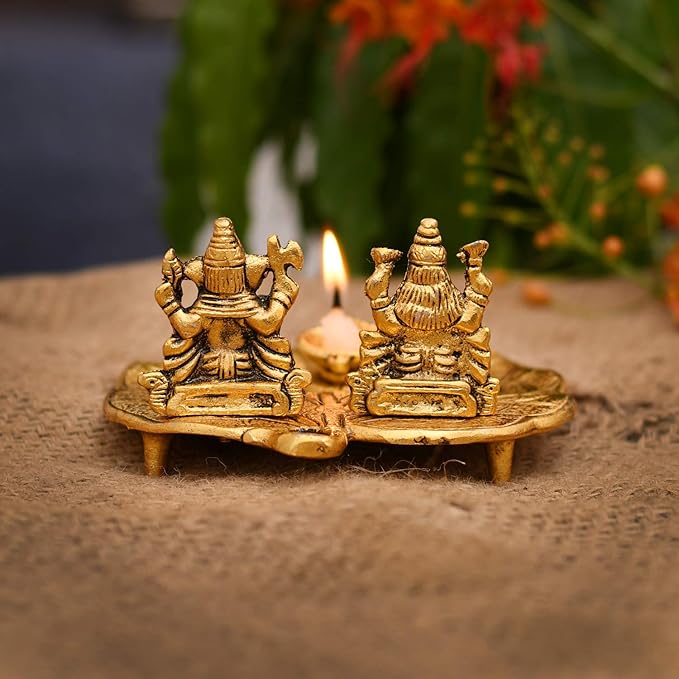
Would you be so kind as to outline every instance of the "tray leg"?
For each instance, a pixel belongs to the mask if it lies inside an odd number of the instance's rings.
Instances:
[[[503,484],[511,479],[513,455],[515,442],[513,439],[509,441],[501,441],[491,442],[487,444],[487,456],[489,469],[492,483],[497,484]]]
[[[447,447],[445,444],[438,444],[434,446],[430,456],[425,465],[429,470],[436,468],[440,464],[443,457],[446,451]]]
[[[144,464],[146,475],[157,477],[162,475],[165,471],[172,435],[146,432],[141,432],[143,441],[144,459]]]

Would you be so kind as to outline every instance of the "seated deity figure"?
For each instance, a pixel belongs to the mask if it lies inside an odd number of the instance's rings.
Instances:
[[[288,266],[301,269],[304,256],[299,245],[293,241],[283,249],[275,235],[269,239],[267,256],[246,255],[229,218],[215,220],[213,233],[204,255],[183,264],[171,248],[164,257],[162,271],[164,279],[155,292],[155,299],[169,319],[174,334],[164,343],[162,368],[141,374],[138,382],[150,391],[150,405],[158,413],[170,416],[193,415],[231,415],[240,416],[297,414],[301,409],[304,389],[312,378],[307,371],[295,368],[289,341],[279,334],[283,320],[298,294],[299,287],[287,274]],[[194,303],[187,308],[182,307],[182,282],[187,279],[195,283],[199,291]],[[273,284],[269,295],[259,297],[256,293],[269,271],[273,273]]]
[[[404,279],[394,295],[389,297],[389,284],[395,263],[401,258],[402,252],[386,248],[375,248],[370,252],[376,268],[366,283],[366,293],[370,300],[376,331],[361,331],[360,368],[347,379],[351,389],[350,406],[358,414],[405,416],[469,417],[495,414],[500,382],[491,376],[490,330],[482,325],[483,314],[493,285],[482,271],[482,259],[488,247],[487,241],[476,241],[461,248],[457,256],[466,267],[464,291],[457,290],[447,270],[447,256],[436,219],[422,219],[408,253],[408,264]]]

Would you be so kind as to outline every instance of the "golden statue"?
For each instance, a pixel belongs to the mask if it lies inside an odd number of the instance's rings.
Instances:
[[[487,241],[476,241],[461,248],[457,256],[466,266],[464,291],[459,291],[452,282],[447,269],[447,257],[436,219],[422,219],[408,254],[408,265],[404,280],[393,296],[389,297],[389,284],[395,263],[402,257],[401,251],[376,247],[370,252],[376,268],[366,282],[365,291],[371,302],[373,318],[377,329],[361,331],[360,368],[346,378],[351,389],[350,408],[359,414],[402,416],[468,417],[495,414],[500,381],[490,376],[491,357],[489,328],[482,326],[482,318],[493,285],[482,271],[482,259],[488,248]]]
[[[279,416],[300,413],[304,398],[303,390],[311,381],[310,372],[295,368],[289,341],[279,334],[283,320],[298,294],[299,286],[286,274],[290,265],[299,271],[303,264],[303,251],[294,240],[282,248],[277,236],[270,236],[267,245],[267,256],[246,255],[229,218],[215,220],[213,233],[204,255],[184,263],[179,260],[172,248],[166,252],[162,265],[163,281],[155,291],[156,301],[168,317],[174,332],[164,345],[162,370],[140,373],[138,383],[150,391],[150,404],[156,412],[169,416],[196,415]],[[198,287],[197,299],[188,309],[182,306],[182,283],[187,278]],[[259,297],[256,293],[269,271],[273,273],[273,284],[269,295]]]

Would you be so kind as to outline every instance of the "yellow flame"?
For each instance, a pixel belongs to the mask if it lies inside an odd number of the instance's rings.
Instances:
[[[331,229],[327,228],[323,231],[322,246],[322,272],[324,285],[327,291],[332,293],[336,290],[342,291],[346,290],[348,274],[342,250],[334,233]]]

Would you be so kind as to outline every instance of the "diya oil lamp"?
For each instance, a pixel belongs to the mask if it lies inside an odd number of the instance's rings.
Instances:
[[[168,318],[173,332],[164,345],[161,364],[133,363],[104,401],[107,418],[142,432],[146,473],[163,474],[173,434],[201,434],[263,447],[291,456],[313,459],[339,458],[351,441],[401,445],[451,445],[485,443],[491,480],[498,484],[510,480],[515,440],[560,426],[573,417],[573,402],[564,390],[563,379],[553,371],[522,367],[490,351],[490,331],[482,323],[493,285],[483,272],[483,258],[490,244],[479,240],[461,247],[457,256],[466,269],[464,290],[454,287],[447,269],[447,254],[435,219],[422,219],[409,250],[404,280],[392,295],[388,290],[393,269],[404,253],[384,247],[372,248],[374,270],[365,287],[375,325],[358,330],[356,322],[341,309],[335,309],[301,339],[302,355],[315,364],[322,379],[337,381],[347,369],[346,385],[312,391],[312,375],[296,365],[289,341],[280,334],[282,323],[300,290],[287,269],[303,267],[303,252],[296,242],[282,248],[276,236],[269,237],[266,255],[246,255],[229,219],[217,219],[205,256],[182,263],[170,249],[161,264],[162,281],[155,292],[156,301]],[[187,277],[198,286],[198,297],[188,308],[182,307],[181,282]],[[273,273],[273,286],[266,296],[257,292],[267,273]],[[330,356],[344,357],[331,365]],[[334,278],[335,290],[344,284]]]
[[[348,280],[347,268],[344,256],[338,241],[332,230],[326,228],[323,233],[322,242],[322,272],[324,287],[332,299],[331,309],[321,319],[319,325],[303,331],[297,339],[296,349],[319,379],[321,388],[323,382],[333,385],[345,385],[348,372],[359,368],[359,352],[360,346],[359,329],[371,328],[371,325],[347,314],[342,305],[341,296],[346,291]]]

